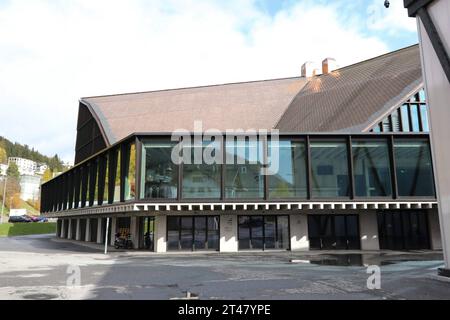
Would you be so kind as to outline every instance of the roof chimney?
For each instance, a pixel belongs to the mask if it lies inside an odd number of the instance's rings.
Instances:
[[[301,76],[304,77],[309,78],[319,74],[320,72],[319,68],[317,68],[316,63],[309,61],[303,64],[301,68]]]
[[[322,63],[322,70],[323,74],[327,74],[332,72],[338,69],[339,67],[337,64],[336,60],[333,58],[326,58]]]

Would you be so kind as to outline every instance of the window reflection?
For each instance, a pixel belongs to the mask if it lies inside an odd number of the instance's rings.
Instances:
[[[215,157],[215,153],[220,149],[220,143],[218,142],[205,141],[203,145],[197,146],[195,145],[182,151],[190,153],[191,157],[191,164],[184,164],[183,169],[183,198],[190,199],[201,199],[220,198],[221,194],[221,165],[216,163],[212,164],[206,164],[203,158],[202,160],[202,164],[195,164],[195,153],[198,152],[203,155],[207,147],[209,146],[212,153],[211,157]],[[200,151],[195,149],[197,148],[201,149]]]
[[[142,191],[141,198],[152,199],[176,199],[178,192],[178,166],[173,163],[171,157],[172,150],[175,144],[171,142],[148,142],[144,144],[142,152],[143,162],[143,166]]]
[[[392,195],[391,185],[391,181],[388,146],[386,141],[353,141],[352,147],[353,151],[353,156],[354,176],[356,197],[382,197]]]
[[[264,177],[261,172],[263,159],[263,145],[261,141],[246,140],[244,141],[239,140],[227,141],[226,144],[226,160],[227,158],[225,181],[225,194],[226,198],[264,198]]]
[[[269,196],[272,198],[306,198],[307,194],[306,170],[306,148],[304,142],[284,141],[279,141],[279,155],[278,159],[272,158],[276,155],[272,151],[273,146],[270,142],[269,147],[269,156],[272,162],[275,160],[279,160],[279,165],[278,172],[269,176]]]
[[[312,196],[316,198],[324,198],[349,197],[349,182],[348,169],[347,146],[345,142],[333,142],[311,141],[311,172]]]
[[[394,144],[394,148],[396,163],[396,168],[399,196],[435,196],[433,170],[429,144],[425,141],[406,141],[408,140],[397,139]]]

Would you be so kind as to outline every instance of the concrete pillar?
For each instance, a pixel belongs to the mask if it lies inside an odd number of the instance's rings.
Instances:
[[[98,218],[97,225],[97,244],[101,244],[102,242],[104,229],[103,231],[102,226],[102,218]]]
[[[62,223],[61,221],[61,234],[60,238],[66,238],[65,231],[65,224],[67,223],[66,221],[68,220],[64,219],[61,219]]]
[[[86,221],[86,226],[85,239],[83,239],[83,241],[88,242],[90,242],[90,223],[91,219],[89,218],[87,218]]]
[[[307,214],[290,214],[290,235],[291,239],[290,243],[292,251],[305,251],[309,250],[309,240],[308,231]]]
[[[238,243],[238,219],[237,215],[220,215],[220,252],[238,252],[239,248]]]
[[[133,249],[138,249],[139,247],[139,242],[138,244],[139,238],[138,221],[138,217],[134,216],[131,217],[130,229],[131,235],[131,239],[133,243]]]
[[[378,230],[378,226],[377,215],[375,211],[367,210],[359,214],[360,235],[361,239],[361,250],[380,250]]]
[[[450,172],[449,168],[450,158],[450,148],[448,148],[448,143],[450,139],[450,127],[447,120],[450,119],[450,109],[448,103],[450,100],[450,83],[447,77],[426,29],[420,17],[417,17],[422,63],[423,75],[427,93],[427,101],[429,106],[430,130],[433,154],[433,165],[435,174],[438,200],[439,216],[442,240],[442,244],[446,270],[441,270],[441,274],[450,276]],[[431,17],[441,41],[448,54],[450,51],[450,39],[449,26],[450,8],[448,0],[435,0],[428,4],[425,9]],[[409,1],[411,6],[416,4]]]
[[[111,217],[110,220],[111,229],[111,233],[109,234],[110,244],[113,245],[114,245],[116,230],[116,217]]]
[[[154,239],[155,245],[155,252],[162,253],[166,252],[167,250],[167,240],[166,236],[167,230],[167,218],[168,217],[159,215],[155,217],[155,237],[154,235],[155,241]]]
[[[74,225],[73,227],[72,219],[68,219],[69,226],[68,228],[68,232],[67,239],[71,239],[72,237],[72,228],[76,227]]]
[[[441,235],[438,210],[437,212],[436,208],[428,211],[428,221],[429,225],[430,241],[431,249],[434,250],[442,250],[443,246],[442,245]]]
[[[81,240],[81,219],[76,219],[76,240],[79,241]]]

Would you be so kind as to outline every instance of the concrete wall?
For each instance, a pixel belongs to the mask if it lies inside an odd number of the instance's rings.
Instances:
[[[139,226],[138,219],[136,216],[132,216],[131,218],[130,229],[131,235],[131,239],[133,243],[133,249],[138,249],[139,247]]]
[[[220,252],[238,252],[238,219],[237,215],[220,215]]]
[[[307,214],[290,214],[290,231],[291,243],[290,243],[292,251],[305,251],[309,250],[308,226],[307,223]]]
[[[378,228],[377,215],[375,211],[371,211],[366,211],[360,212],[359,217],[359,222],[361,242],[361,250],[380,250],[379,241]]]
[[[162,253],[166,252],[167,250],[167,241],[166,237],[167,229],[167,217],[165,216],[160,215],[155,217],[155,234],[154,238],[155,252]]]
[[[449,168],[450,158],[450,149],[448,145],[450,138],[450,127],[448,123],[450,118],[450,110],[449,106],[450,96],[450,84],[445,74],[425,28],[419,17],[418,20],[418,26],[422,61],[423,73],[426,86],[428,104],[430,107],[430,113],[431,137],[433,153],[433,160],[437,186],[437,190],[439,205],[439,213],[444,257],[446,264],[446,268],[450,270],[450,172]],[[448,0],[436,0],[427,6],[428,11],[444,46],[448,54],[450,51],[450,15],[450,5]]]
[[[431,249],[436,250],[442,250],[443,246],[442,245],[441,234],[439,220],[439,215],[437,210],[434,209],[429,211],[428,216],[429,229],[430,237],[430,241]]]

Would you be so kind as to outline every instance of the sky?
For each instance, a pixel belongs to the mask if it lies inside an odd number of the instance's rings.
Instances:
[[[415,20],[408,17],[402,0],[392,0],[390,9],[384,9],[384,0],[199,0],[0,0],[0,136],[28,145],[47,155],[58,154],[63,160],[73,163],[76,134],[78,100],[82,97],[234,82],[299,76],[302,64],[307,61],[321,62],[325,57],[334,57],[341,67],[411,45],[418,42]]]

